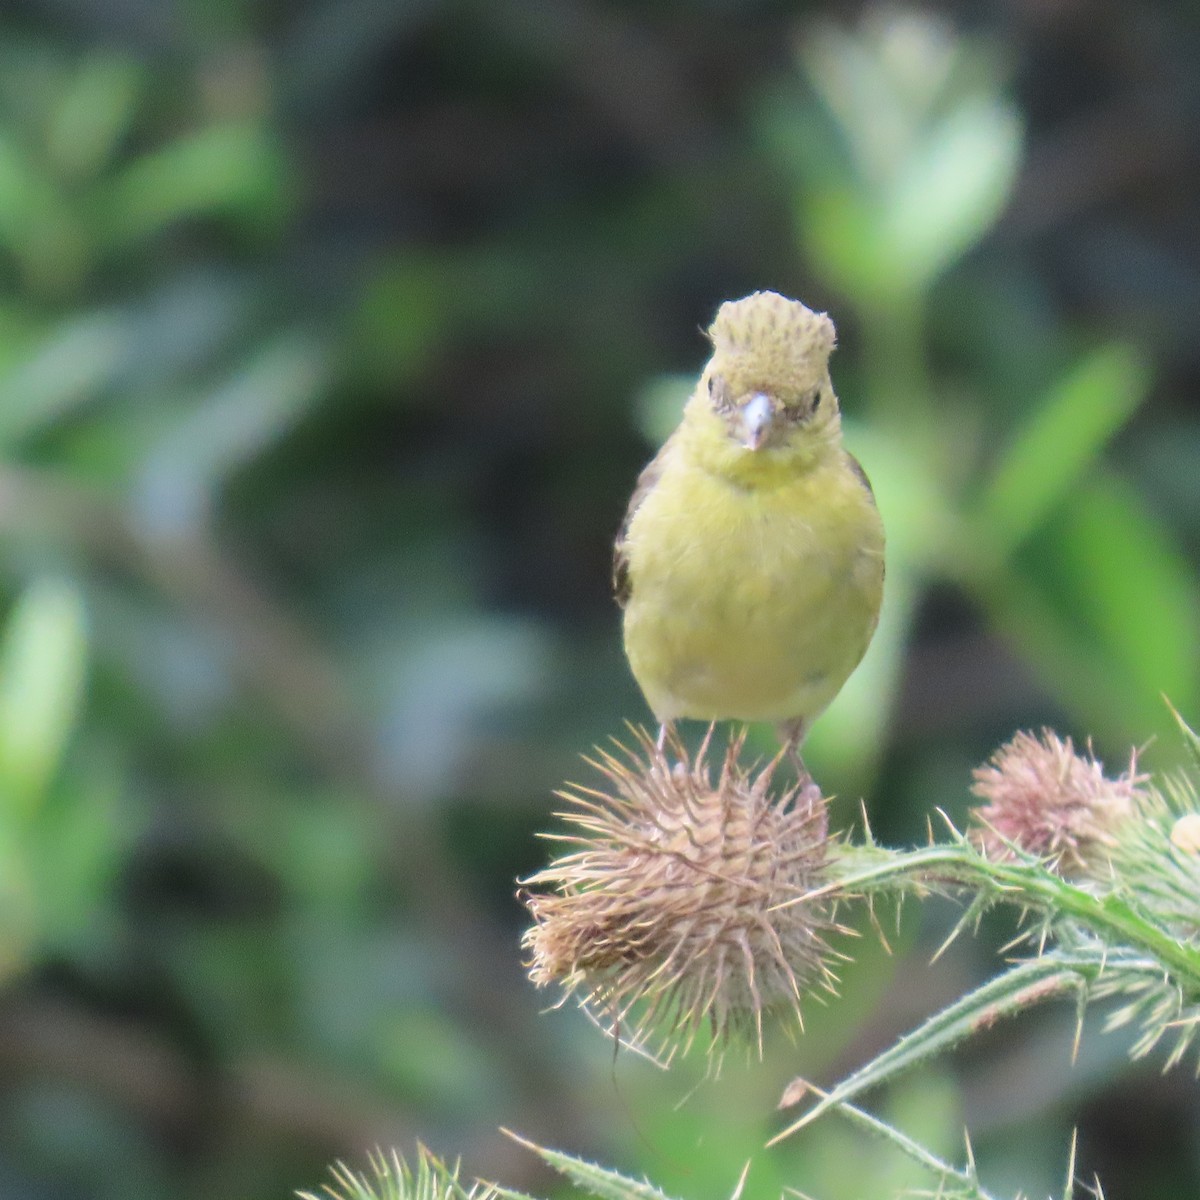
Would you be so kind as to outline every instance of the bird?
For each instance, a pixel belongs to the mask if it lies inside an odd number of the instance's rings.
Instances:
[[[772,722],[800,779],[812,783],[799,752],[805,735],[860,663],[876,628],[883,598],[885,534],[873,490],[861,465],[843,446],[839,403],[828,372],[837,334],[829,316],[770,290],[722,303],[707,333],[713,348],[677,426],[639,477],[614,549],[614,592],[623,612],[623,643],[632,673],[659,725],[659,750],[678,720]]]

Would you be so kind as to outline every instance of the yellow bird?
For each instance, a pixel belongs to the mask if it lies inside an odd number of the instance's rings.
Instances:
[[[862,658],[877,624],[884,581],[884,531],[869,481],[856,459],[842,445],[839,405],[827,370],[836,332],[828,316],[770,291],[722,304],[708,332],[714,348],[677,428],[641,474],[615,547],[614,590],[624,610],[624,644],[632,671],[660,725],[659,746],[676,719],[774,721],[800,775],[808,778],[797,750],[812,721],[828,706]]]

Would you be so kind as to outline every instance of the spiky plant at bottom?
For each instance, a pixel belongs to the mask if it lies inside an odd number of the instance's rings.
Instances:
[[[486,1200],[493,1190],[478,1182],[468,1187],[459,1182],[457,1167],[450,1167],[435,1156],[423,1145],[418,1145],[416,1167],[411,1166],[407,1159],[394,1150],[388,1156],[379,1150],[369,1158],[369,1173],[358,1172],[339,1162],[330,1169],[332,1181],[322,1186],[320,1193],[297,1192],[298,1200]]]

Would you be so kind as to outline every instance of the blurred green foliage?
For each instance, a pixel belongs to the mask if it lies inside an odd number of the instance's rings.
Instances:
[[[866,662],[812,737],[811,765],[851,818],[860,793],[882,838],[917,837],[934,806],[961,814],[971,767],[1016,727],[1051,721],[1115,759],[1172,725],[1163,692],[1193,721],[1200,703],[1197,492],[1200,277],[1192,73],[1200,16],[1179,5],[983,5],[944,20],[906,10],[722,0],[676,3],[315,0],[288,5],[23,0],[0,23],[0,1197],[259,1197],[313,1185],[331,1158],[421,1137],[471,1171],[521,1186],[536,1165],[496,1133],[497,1124],[659,1178],[674,1195],[725,1197],[768,1132],[777,1089],[800,1070],[832,1077],[984,970],[968,948],[927,969],[942,927],[906,925],[895,950],[847,970],[847,994],[800,1044],[681,1100],[692,1084],[619,1059],[575,1013],[544,1015],[521,973],[512,878],[535,867],[555,785],[581,771],[576,754],[646,714],[626,669],[607,587],[609,545],[635,476],[705,352],[698,333],[722,299],[770,286],[832,311],[842,338],[834,366],[853,448],[871,472],[890,537],[885,619]],[[962,1064],[962,1078],[925,1080],[889,1101],[932,1144],[954,1145],[965,1119],[985,1173],[1036,1195],[1057,1188],[1067,1130],[1081,1123],[1081,1166],[1100,1170],[1110,1200],[1195,1193],[1194,1092],[1123,1070],[1120,1050],[1072,1075],[1062,1026],[1028,1023]],[[757,1160],[744,1195],[774,1197],[781,1185],[852,1198],[886,1178],[833,1127]]]

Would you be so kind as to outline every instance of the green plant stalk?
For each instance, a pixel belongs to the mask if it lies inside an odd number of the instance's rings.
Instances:
[[[941,1159],[932,1152],[889,1124],[852,1104],[843,1102],[836,1105],[837,1110],[850,1122],[893,1144],[899,1150],[913,1161],[932,1173],[938,1175],[943,1185],[951,1181],[961,1189],[964,1196],[976,1200],[994,1200],[992,1194],[983,1190],[972,1169],[961,1169]]]
[[[1001,900],[1076,919],[1107,941],[1137,948],[1157,960],[1186,991],[1200,995],[1200,948],[1183,943],[1114,896],[1096,896],[1034,865],[988,861],[966,846],[938,845],[911,851],[884,851],[887,857],[872,867],[837,879],[837,891],[875,890],[907,881],[948,883],[966,887],[982,885],[997,892]]]
[[[902,295],[870,298],[852,297],[861,321],[862,357],[865,371],[866,397],[872,420],[884,423],[929,426],[933,393],[926,356],[925,320],[926,296],[913,288]]]
[[[1079,989],[1079,979],[1099,970],[1103,958],[1099,953],[1092,959],[1076,957],[1056,956],[1021,962],[940,1011],[826,1092],[812,1087],[807,1080],[795,1080],[792,1087],[801,1082],[819,1095],[819,1101],[772,1138],[768,1144],[775,1145],[812,1123],[831,1108],[844,1106],[866,1091],[873,1089],[956,1045],[984,1028],[1041,1002]]]

